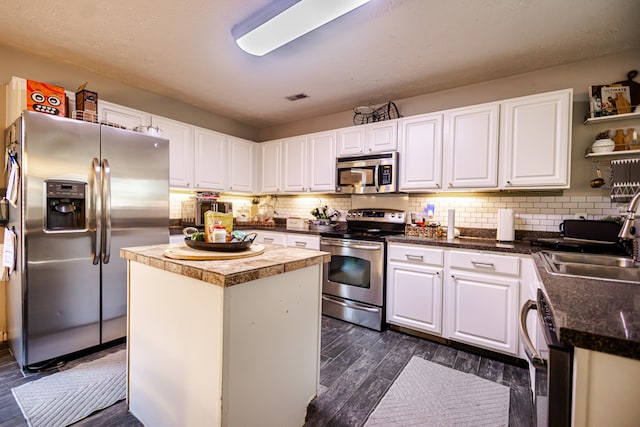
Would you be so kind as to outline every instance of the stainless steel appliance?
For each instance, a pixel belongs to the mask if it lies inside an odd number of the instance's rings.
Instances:
[[[342,193],[368,194],[387,193],[392,193],[397,191],[398,168],[398,156],[397,152],[387,152],[372,154],[337,158],[336,163],[337,167],[336,178],[336,191]]]
[[[625,242],[617,237],[621,229],[621,224],[612,221],[590,220],[564,220],[559,227],[561,235],[557,237],[538,238],[531,241],[533,245],[565,251],[612,254],[625,254],[630,250],[628,242]]]
[[[520,329],[521,339],[533,370],[532,382],[534,386],[533,395],[537,427],[558,426],[571,426],[573,366],[573,348],[559,343],[555,322],[550,307],[542,290],[538,289],[536,301],[529,300],[522,308],[520,315]],[[543,342],[537,345],[534,344],[526,324],[527,313],[531,310],[536,311]]]
[[[196,197],[181,202],[181,219],[182,225],[193,226],[204,226],[204,213],[209,210],[224,213],[232,213],[233,211],[232,202],[225,202],[219,201],[209,198],[200,198]]]
[[[9,344],[20,366],[28,368],[65,355],[123,338],[126,334],[127,296],[126,261],[118,256],[121,247],[169,243],[169,150],[168,140],[111,127],[34,112],[27,111],[6,131],[7,143],[20,167],[19,174],[20,183],[15,208],[11,208],[9,225],[17,234],[16,252],[16,270],[10,275],[8,286],[8,310]]]
[[[321,233],[320,250],[331,252],[331,262],[324,264],[322,312],[327,315],[376,330],[382,330],[384,317],[385,285],[386,274],[385,269],[386,250],[385,235],[403,234],[406,215],[404,211],[389,209],[355,209],[347,211],[347,230]]]

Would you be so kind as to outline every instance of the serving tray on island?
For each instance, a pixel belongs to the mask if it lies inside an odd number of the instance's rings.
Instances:
[[[242,258],[256,256],[262,254],[265,250],[264,246],[260,244],[254,244],[242,251],[229,252],[206,250],[200,250],[180,244],[166,249],[163,254],[165,257],[182,260],[226,260]]]
[[[241,241],[223,242],[208,242],[191,240],[190,236],[184,239],[186,245],[191,248],[200,250],[222,252],[237,252],[244,251],[250,248],[257,235],[256,233],[248,233]]]

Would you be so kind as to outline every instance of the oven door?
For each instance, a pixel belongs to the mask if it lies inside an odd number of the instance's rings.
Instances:
[[[331,253],[331,261],[324,266],[323,293],[381,307],[383,303],[384,289],[384,242],[375,242],[344,239],[334,239],[322,238],[320,244],[320,250]]]

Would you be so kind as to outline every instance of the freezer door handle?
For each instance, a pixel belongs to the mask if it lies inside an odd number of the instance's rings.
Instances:
[[[111,181],[110,166],[107,159],[103,159],[102,165],[103,177],[103,187],[102,202],[104,218],[103,236],[103,263],[108,264],[110,259],[111,239]]]
[[[94,224],[90,224],[90,229],[93,229],[95,234],[94,238],[93,259],[92,263],[97,266],[100,261],[102,244],[101,213],[101,169],[99,161],[97,158],[93,158],[92,162],[91,177],[91,205],[92,213],[90,216],[90,221]]]

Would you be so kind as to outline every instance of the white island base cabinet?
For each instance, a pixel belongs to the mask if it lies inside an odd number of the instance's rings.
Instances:
[[[130,261],[129,266],[128,408],[144,425],[151,427],[174,426],[300,426],[304,424],[307,405],[317,395],[319,379],[321,264],[311,266],[227,287],[218,286],[178,274]]]

